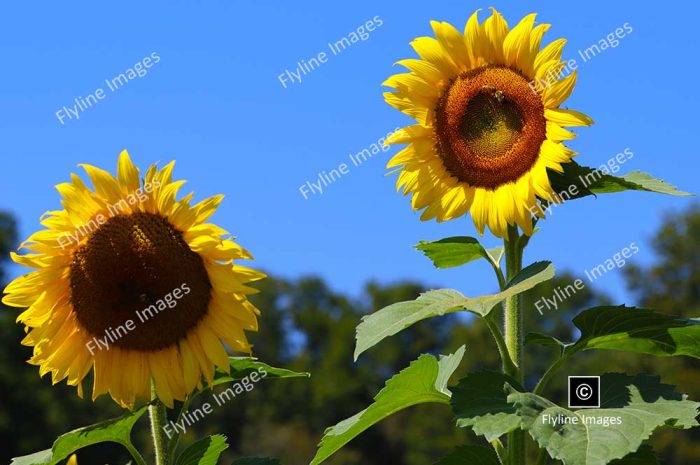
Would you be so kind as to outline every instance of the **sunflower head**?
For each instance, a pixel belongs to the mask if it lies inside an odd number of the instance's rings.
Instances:
[[[511,30],[501,14],[492,8],[492,15],[481,24],[476,11],[467,22],[463,34],[447,23],[431,22],[436,37],[419,37],[411,43],[420,58],[398,61],[410,71],[392,76],[383,84],[397,90],[384,93],[387,103],[414,118],[418,123],[395,132],[387,142],[409,144],[389,161],[388,168],[399,167],[398,188],[403,187],[403,194],[412,194],[412,208],[423,211],[421,219],[443,221],[462,216],[469,211],[480,234],[488,227],[496,236],[505,237],[509,225],[519,225],[526,234],[533,234],[532,215],[543,216],[543,210],[537,206],[538,199],[557,201],[558,197],[551,187],[547,170],[563,171],[562,165],[576,155],[562,143],[575,135],[563,127],[591,125],[591,119],[581,113],[559,107],[574,89],[576,71],[562,78],[565,63],[561,59],[565,39],[559,39],[540,49],[542,39],[550,24],[534,25],[535,14],[527,15]]]
[[[202,384],[202,379],[212,382],[215,366],[228,372],[229,366],[225,345],[234,350],[248,352],[251,348],[243,330],[257,330],[258,310],[246,298],[256,290],[245,284],[265,277],[262,273],[234,264],[234,260],[252,258],[248,252],[236,244],[224,229],[207,222],[222,200],[222,196],[215,196],[192,205],[192,193],[178,200],[177,195],[185,181],[172,181],[173,162],[161,169],[151,166],[142,179],[125,150],[119,158],[117,177],[96,167],[83,165],[94,187],[90,188],[74,174],[71,182],[57,185],[64,209],[45,213],[41,222],[45,228],[29,237],[20,247],[30,253],[12,255],[13,261],[36,270],[14,280],[6,287],[3,302],[7,305],[28,308],[16,319],[26,326],[28,333],[22,343],[34,347],[30,363],[38,365],[42,376],[50,371],[54,384],[65,379],[82,394],[82,380],[94,368],[93,399],[106,392],[122,406],[131,408],[137,400],[148,400],[152,383],[158,396],[168,407]]]

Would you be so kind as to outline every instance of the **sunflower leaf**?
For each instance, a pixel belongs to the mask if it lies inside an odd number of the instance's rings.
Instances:
[[[619,192],[630,190],[646,191],[679,196],[690,196],[694,194],[681,191],[674,186],[657,179],[646,173],[639,171],[634,171],[619,177],[607,173],[607,169],[598,169],[582,166],[572,161],[562,165],[564,172],[560,173],[549,170],[548,174],[553,190],[561,195],[563,200],[581,198],[590,195]]]
[[[698,425],[696,419],[699,403],[688,401],[685,395],[675,393],[673,386],[660,384],[658,377],[639,375],[634,377],[624,374],[608,373],[601,376],[601,409],[583,409],[574,411],[563,408],[535,394],[512,391],[507,402],[514,404],[522,422],[521,427],[527,430],[540,447],[546,448],[550,456],[561,461],[566,465],[605,465],[616,459],[621,459],[637,449],[658,428],[664,426],[685,429]]]
[[[128,447],[133,447],[131,440],[131,432],[134,425],[146,411],[147,405],[120,417],[77,429],[59,436],[54,443],[51,449],[12,459],[11,465],[53,465],[65,459],[79,449],[95,444],[105,442],[115,442]]]
[[[581,333],[579,340],[565,347],[564,352],[593,349],[607,349],[640,353],[662,357],[684,355],[700,359],[700,346],[697,342],[700,338],[700,319],[686,319],[660,313],[651,310],[624,306],[601,306],[582,311],[572,320]]]
[[[326,430],[315,457],[310,465],[316,465],[321,463],[358,435],[381,420],[398,411],[417,404],[426,403],[435,403],[448,404],[450,399],[450,393],[447,387],[447,382],[456,369],[463,357],[465,350],[464,346],[451,355],[443,356],[438,360],[434,356],[427,354],[422,355],[399,373],[388,380],[385,386],[376,396],[373,403],[366,409]]]
[[[485,447],[472,445],[463,445],[457,447],[446,456],[437,461],[434,465],[461,465],[465,464],[476,465],[500,465],[500,460],[493,450]]]
[[[515,407],[507,402],[506,383],[518,391],[526,391],[515,379],[502,373],[490,371],[482,371],[471,373],[459,380],[458,384],[450,389],[452,393],[450,402],[457,419],[457,427],[471,427],[475,434],[482,435],[490,442],[506,434],[519,428],[521,419],[517,414]]]
[[[203,438],[193,443],[182,452],[176,461],[176,465],[216,465],[220,456],[228,447],[225,436],[218,434]]]
[[[610,465],[659,465],[658,460],[651,446],[645,444],[638,449],[637,451],[630,454],[621,459],[617,459],[610,462]]]
[[[310,373],[306,372],[297,372],[286,369],[273,367],[265,363],[259,361],[254,357],[229,357],[230,373],[217,369],[211,386],[213,386],[248,378],[256,383],[259,379],[266,378],[277,378],[310,377]],[[255,376],[251,376],[254,372]]]
[[[423,252],[432,262],[436,268],[448,268],[460,266],[479,259],[484,258],[495,263],[499,262],[503,247],[497,247],[488,251],[482,246],[476,238],[463,236],[450,237],[435,241],[421,241],[414,247],[418,250]]]
[[[567,344],[552,336],[542,334],[538,333],[529,333],[525,336],[524,343],[526,345],[530,345],[534,344],[544,346],[557,347],[559,350],[562,355],[567,346],[572,344]]]
[[[434,290],[423,293],[415,300],[396,303],[363,317],[356,330],[356,339],[357,343],[354,355],[355,361],[361,353],[375,345],[386,337],[393,335],[419,321],[432,317],[460,311],[468,311],[481,316],[486,316],[497,305],[509,297],[516,295],[532,288],[538,284],[554,277],[554,266],[548,261],[534,263],[524,269],[509,282],[503,291],[497,293],[474,298],[465,297],[458,291],[451,289]]]

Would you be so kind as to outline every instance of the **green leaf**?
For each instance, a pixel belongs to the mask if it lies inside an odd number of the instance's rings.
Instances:
[[[433,263],[436,268],[447,268],[460,266],[470,262],[481,258],[485,258],[497,264],[500,260],[495,260],[500,254],[498,249],[504,249],[501,247],[495,248],[488,251],[482,246],[476,238],[460,236],[461,237],[451,237],[435,241],[421,241],[414,247],[418,250],[422,251]]]
[[[553,336],[546,335],[539,333],[528,333],[525,337],[524,343],[527,345],[535,344],[545,346],[551,346],[559,348],[563,348],[568,345]]]
[[[598,181],[588,187],[594,193],[610,193],[628,190],[638,190],[680,196],[692,196],[693,194],[679,190],[674,186],[657,179],[646,173],[639,171],[634,171],[619,177],[609,175],[605,175]]]
[[[467,464],[472,465],[501,465],[497,455],[492,449],[480,446],[468,445],[463,445],[457,447],[448,455],[440,459],[435,465],[463,465]]]
[[[536,345],[556,347],[559,351],[560,355],[562,355],[566,349],[571,344],[567,344],[552,336],[540,334],[541,333],[529,333],[525,336],[524,343],[526,345]]]
[[[131,441],[131,432],[134,425],[146,411],[147,405],[120,417],[77,429],[59,436],[54,443],[52,448],[26,456],[13,458],[11,465],[53,465],[67,458],[77,450],[95,444],[105,442],[114,442],[129,447],[133,447]]]
[[[680,196],[689,196],[693,194],[678,190],[673,186],[640,171],[634,171],[620,177],[606,174],[605,171],[582,166],[573,161],[562,165],[565,173],[560,173],[553,171],[548,171],[549,178],[554,191],[560,194],[563,200],[578,198],[596,194],[619,192],[629,190],[645,191]]]
[[[203,438],[193,443],[182,452],[176,461],[176,465],[216,465],[220,456],[228,447],[225,436],[218,434]]]
[[[516,295],[532,288],[538,284],[554,277],[554,266],[549,262],[544,261],[534,263],[524,269],[507,284],[504,290],[498,293],[474,298],[465,297],[458,291],[451,289],[432,290],[422,294],[415,300],[396,303],[363,317],[356,330],[356,348],[354,354],[355,361],[361,353],[375,345],[385,338],[393,335],[419,321],[432,317],[460,311],[469,311],[481,316],[486,316],[497,305],[509,297]]]
[[[463,357],[465,350],[464,346],[450,356],[441,356],[439,362],[434,356],[426,354],[422,355],[398,374],[393,376],[375,398],[373,403],[366,409],[326,430],[316,455],[310,465],[317,465],[325,460],[358,435],[381,420],[394,413],[411,406],[423,403],[434,403],[449,404],[450,393],[447,387],[447,382],[456,369]]]
[[[572,320],[581,333],[579,340],[574,344],[566,347],[567,351],[594,349],[604,349],[625,351],[660,356],[670,356],[683,355],[700,358],[700,319],[686,319],[655,312],[651,310],[620,306],[603,306],[591,308],[580,313]]]
[[[471,373],[459,380],[458,384],[450,389],[452,393],[450,402],[457,417],[457,427],[471,427],[475,434],[484,436],[490,442],[509,432],[518,429],[521,421],[514,406],[507,401],[506,383],[522,392],[526,391],[515,379],[502,373],[490,371],[480,371],[482,372]]]
[[[13,458],[10,465],[34,465],[54,463],[52,459],[53,454],[52,449],[47,449],[42,451],[34,453],[29,455],[18,457]]]
[[[245,457],[235,460],[231,465],[280,465],[280,461],[276,458],[262,457]]]
[[[486,250],[486,251],[490,258],[490,261],[495,264],[500,264],[501,261],[504,255],[505,249],[503,246],[496,246]]]
[[[648,445],[643,445],[639,450],[626,456],[621,459],[616,459],[609,463],[612,465],[659,465],[658,460],[652,448]]]
[[[253,357],[229,357],[230,373],[227,373],[217,368],[212,386],[235,381],[248,377],[255,372],[261,378],[277,378],[310,377],[310,373],[304,372],[297,372],[281,368],[273,367],[265,363],[259,361]]]
[[[531,393],[511,392],[507,401],[514,404],[522,421],[522,427],[527,430],[540,447],[546,448],[550,456],[561,461],[566,465],[605,465],[616,459],[621,459],[637,449],[658,427],[667,426],[686,429],[697,425],[698,403],[687,400],[686,396],[674,392],[671,386],[660,384],[658,377],[640,375],[633,377],[622,374],[606,374],[601,377],[601,408],[572,411],[558,406],[546,399]],[[556,426],[553,419],[560,419]],[[609,419],[615,419],[614,425]]]

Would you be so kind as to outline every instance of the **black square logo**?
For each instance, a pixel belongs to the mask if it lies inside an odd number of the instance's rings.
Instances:
[[[600,376],[568,376],[568,408],[600,408]]]

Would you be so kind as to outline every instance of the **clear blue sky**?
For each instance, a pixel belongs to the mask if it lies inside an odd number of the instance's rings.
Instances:
[[[0,207],[18,216],[22,238],[36,230],[41,213],[60,207],[54,185],[67,180],[81,162],[115,170],[117,154],[125,147],[142,168],[155,161],[177,160],[176,177],[186,179],[199,198],[221,192],[227,196],[215,220],[237,235],[239,242],[257,256],[255,266],[289,278],[312,273],[326,278],[334,288],[357,295],[368,278],[387,283],[408,277],[436,287],[456,287],[471,296],[495,290],[491,274],[483,263],[454,270],[436,270],[411,246],[421,239],[477,234],[469,218],[443,224],[423,223],[394,188],[395,177],[385,177],[385,163],[396,149],[375,156],[328,187],[325,193],[305,200],[297,190],[302,184],[335,167],[394,128],[411,121],[384,103],[380,83],[395,71],[394,61],[414,56],[408,44],[414,37],[431,34],[429,19],[448,20],[461,29],[474,8],[498,7],[512,25],[526,13],[538,11],[538,21],[554,24],[545,40],[568,37],[565,56],[573,57],[627,22],[634,30],[617,45],[580,66],[577,88],[567,104],[592,116],[597,124],[581,130],[571,146],[580,153],[579,163],[596,166],[628,147],[635,154],[622,170],[643,169],[689,191],[698,191],[697,44],[698,4],[679,1],[662,10],[658,2],[562,1],[525,2],[405,1],[336,2],[120,2],[107,5],[15,2],[3,5],[0,20],[2,76]],[[634,241],[641,247],[637,259],[649,262],[651,255],[646,243],[667,209],[687,207],[689,199],[642,193],[626,193],[576,201],[557,209],[530,246],[526,261],[550,258],[559,269],[570,269],[578,276]],[[283,88],[277,76],[319,53],[377,15],[382,23],[368,37],[328,60],[299,83]],[[104,79],[113,78],[154,52],[161,58],[144,77],[132,80],[114,93],[107,89]],[[105,98],[62,126],[54,112],[101,87]],[[621,301],[627,297],[618,271],[599,280],[599,285]]]

